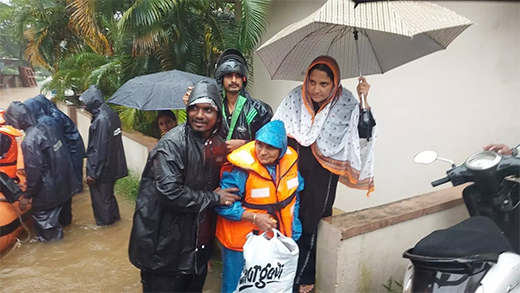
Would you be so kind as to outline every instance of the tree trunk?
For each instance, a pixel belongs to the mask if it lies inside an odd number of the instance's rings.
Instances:
[[[235,21],[240,22],[242,19],[242,0],[235,0]]]

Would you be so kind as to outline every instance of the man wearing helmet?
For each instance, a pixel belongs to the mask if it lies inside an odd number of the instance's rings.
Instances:
[[[246,60],[242,53],[236,49],[226,49],[219,57],[216,64],[215,77],[223,98],[223,124],[220,134],[226,141],[227,146],[229,153],[248,142],[255,139],[255,133],[264,125],[270,121],[273,115],[271,107],[264,102],[251,98],[249,93],[245,89],[248,78],[248,68]],[[185,103],[191,91],[191,86],[184,97]]]

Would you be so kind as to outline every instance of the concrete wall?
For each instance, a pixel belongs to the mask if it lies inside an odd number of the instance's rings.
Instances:
[[[468,214],[463,204],[459,206],[393,225],[347,239],[341,239],[341,230],[336,226],[324,221],[320,222],[317,246],[317,292],[387,292],[382,286],[391,278],[401,283],[403,279],[405,270],[408,264],[408,260],[402,258],[402,253],[406,250],[413,247],[419,240],[435,230],[447,228],[467,218]]]
[[[123,134],[123,143],[125,150],[125,155],[127,163],[128,168],[132,170],[136,175],[140,177],[145,166],[149,151],[147,147],[129,138]]]
[[[127,163],[128,168],[132,170],[136,175],[140,176],[145,166],[149,150],[149,146],[139,142],[129,137],[127,133],[123,132],[123,143],[125,150],[125,155]],[[77,127],[84,141],[86,148],[88,141],[88,136],[91,119],[90,115],[82,109],[77,108]],[[67,113],[66,111],[63,112]]]
[[[86,113],[84,109],[77,108],[77,119],[76,123],[78,130],[80,133],[84,142],[85,146],[86,148],[88,144],[88,137],[91,118],[90,114]]]
[[[69,108],[66,104],[62,103],[56,103],[57,108],[61,111],[66,114],[70,117]]]
[[[411,158],[418,152],[425,149],[433,149],[459,163],[488,143],[499,142],[513,146],[520,143],[520,56],[520,2],[469,1],[438,1],[437,4],[445,6],[477,23],[465,31],[445,50],[427,56],[381,75],[368,76],[368,80],[372,87],[369,100],[378,121],[378,136],[375,169],[376,190],[368,199],[363,193],[339,185],[336,207],[346,212],[379,205],[432,191],[429,181],[442,177],[449,165],[439,162],[430,166],[415,165]],[[281,0],[275,2],[269,28],[264,38],[265,41],[287,25],[303,18],[321,6],[324,0],[293,1]],[[253,97],[261,99],[271,104],[274,111],[288,91],[299,83],[283,81],[271,81],[261,60],[255,55]],[[355,80],[344,80],[343,85],[351,90],[355,90]]]

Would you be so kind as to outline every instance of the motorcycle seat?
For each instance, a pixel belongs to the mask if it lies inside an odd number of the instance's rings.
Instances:
[[[449,228],[435,231],[419,241],[410,252],[414,255],[447,259],[453,258],[468,259],[478,259],[479,255],[485,256],[496,255],[496,259],[501,253],[513,250],[511,245],[498,226],[489,217],[475,216],[467,219]]]

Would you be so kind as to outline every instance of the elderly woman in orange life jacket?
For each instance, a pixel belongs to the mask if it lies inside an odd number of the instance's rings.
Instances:
[[[298,218],[299,204],[298,194],[303,188],[303,180],[298,171],[298,156],[295,150],[287,146],[287,137],[283,121],[271,121],[262,127],[256,134],[255,140],[244,145],[228,155],[228,161],[234,166],[230,172],[223,172],[221,180],[221,188],[238,187],[242,201],[237,201],[230,206],[224,206],[215,208],[218,214],[216,236],[222,245],[223,273],[221,292],[233,292],[237,285],[244,265],[243,250],[247,235],[254,230],[267,231],[276,228],[285,235],[297,240],[301,233],[301,224]]]
[[[341,77],[338,63],[331,56],[319,56],[309,66],[302,85],[295,88],[284,98],[274,115],[272,120],[280,120],[284,122],[289,139],[288,144],[298,151],[299,161],[299,171],[305,181],[305,188],[300,194],[300,219],[302,223],[302,234],[298,242],[300,251],[297,272],[295,278],[295,292],[310,292],[314,287],[317,234],[318,224],[321,218],[331,216],[338,181],[352,188],[372,191],[374,186],[373,175],[373,153],[375,138],[375,121],[366,100],[370,86],[364,77],[360,77],[357,89],[358,96],[364,96],[364,109],[353,94],[341,85]]]

